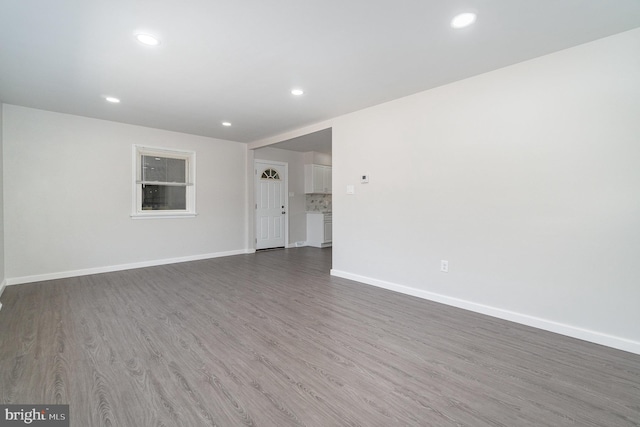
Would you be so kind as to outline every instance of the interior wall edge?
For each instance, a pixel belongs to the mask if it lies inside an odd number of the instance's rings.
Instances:
[[[524,325],[574,338],[640,355],[640,342],[578,327],[503,309],[431,292],[403,285],[334,269],[330,272],[333,276],[358,282],[439,303],[510,321]]]
[[[0,284],[0,297],[1,297],[3,293],[5,288],[7,285],[7,281],[5,278]],[[2,304],[0,301],[0,311],[2,308]]]
[[[241,249],[236,250],[171,258],[145,261],[141,262],[116,265],[84,269],[58,272],[28,276],[16,277],[5,279],[5,283],[9,286],[23,284],[74,277],[105,273],[126,270],[164,265],[185,262],[202,260],[237,255],[250,254],[256,251],[252,249]]]

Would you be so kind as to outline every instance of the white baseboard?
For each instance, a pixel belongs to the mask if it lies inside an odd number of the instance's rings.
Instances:
[[[291,248],[296,248],[308,246],[307,244],[308,243],[303,241],[299,241],[294,243],[288,244],[284,247],[288,249]]]
[[[7,281],[6,279],[1,282],[3,283],[0,283],[0,297],[1,297],[3,293],[5,288],[7,285]],[[0,311],[2,308],[2,304],[0,301]]]
[[[5,280],[7,285],[14,285],[74,277],[118,271],[140,268],[170,264],[184,262],[208,259],[236,255],[253,253],[256,251],[246,249],[242,250],[238,250],[196,255],[164,259],[117,265],[77,270],[35,275],[9,278]]]
[[[456,307],[529,326],[548,331],[633,353],[640,354],[640,342],[635,341],[578,327],[498,308],[477,303],[410,287],[338,270],[332,269],[331,275],[405,294]]]
[[[332,246],[332,242],[313,242],[307,241],[305,246],[309,246],[319,248],[323,248],[330,247]]]

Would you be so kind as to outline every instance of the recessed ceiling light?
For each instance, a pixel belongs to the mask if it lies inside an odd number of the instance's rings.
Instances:
[[[451,22],[451,27],[457,29],[463,28],[473,24],[476,20],[477,16],[475,13],[468,12],[466,13],[462,13],[454,17]]]
[[[139,33],[135,35],[136,39],[141,43],[150,46],[156,46],[160,44],[160,42],[157,38],[153,36],[148,34]]]
[[[290,93],[296,96],[300,96],[304,94],[304,91],[301,89],[292,89]]]
[[[227,121],[223,121],[225,122],[222,122],[222,125],[227,127],[231,126],[231,123]]]
[[[120,103],[120,99],[111,96],[107,96],[106,95],[105,100],[111,103]]]

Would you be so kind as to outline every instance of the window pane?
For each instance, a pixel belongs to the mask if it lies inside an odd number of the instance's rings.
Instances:
[[[164,159],[159,157],[149,156],[143,155],[141,159],[142,163],[142,181],[163,181],[166,175],[166,171]]]
[[[184,159],[166,158],[166,182],[186,183],[186,160]]]
[[[142,183],[142,210],[186,210],[186,187],[180,186],[146,185]]]
[[[162,157],[146,155],[141,155],[142,171],[141,177],[142,181],[174,182],[177,183],[186,183],[186,160],[173,158]]]

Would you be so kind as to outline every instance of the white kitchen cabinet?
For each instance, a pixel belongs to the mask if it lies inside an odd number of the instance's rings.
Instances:
[[[307,212],[307,245],[310,246],[321,248],[327,247],[332,245],[332,213],[312,212]]]
[[[324,243],[328,243],[332,242],[332,220],[330,217],[327,221],[327,215],[325,215],[323,226],[324,226]]]
[[[332,167],[328,166],[312,164],[305,165],[305,194],[331,194],[332,180]]]

